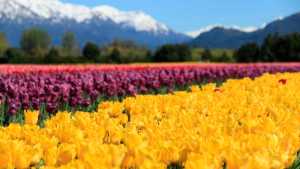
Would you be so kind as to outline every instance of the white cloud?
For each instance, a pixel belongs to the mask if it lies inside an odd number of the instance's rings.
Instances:
[[[268,23],[263,23],[260,28],[265,28],[266,27]]]
[[[233,29],[237,29],[244,32],[253,32],[257,30],[258,28],[253,26],[243,27],[236,26],[232,26]]]
[[[207,32],[216,27],[222,26],[221,25],[215,24],[213,25],[209,25],[198,30],[186,32],[186,34],[192,37],[196,37],[203,33]]]
[[[230,26],[226,26],[219,24],[212,24],[214,25],[209,25],[205,27],[195,31],[192,31],[186,32],[186,34],[192,37],[196,37],[203,33],[207,32],[213,29],[213,28],[220,27],[228,29],[234,29],[239,30],[245,32],[251,32],[255,31],[260,28],[258,28],[253,26],[243,27],[242,27],[235,25]]]
[[[279,17],[275,18],[275,20],[281,20],[285,18],[282,16],[277,16]]]

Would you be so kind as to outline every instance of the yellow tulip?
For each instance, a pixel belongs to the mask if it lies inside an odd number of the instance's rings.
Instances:
[[[70,162],[75,159],[76,155],[76,149],[75,145],[65,144],[61,144],[58,149],[58,155],[57,159],[58,157],[57,163],[60,165],[64,165]]]
[[[199,92],[201,89],[200,90],[199,86],[191,86],[190,88],[192,92]]]
[[[58,157],[58,151],[57,147],[47,147],[49,148],[45,149],[45,154],[44,152],[43,159],[45,160],[45,164],[48,166],[52,166],[52,167],[56,165]]]
[[[18,169],[25,169],[29,167],[31,162],[30,160],[29,162],[29,157],[28,159],[26,154],[21,155],[23,156],[16,156],[15,161],[15,167]]]
[[[230,169],[246,168],[251,169],[279,169],[288,168],[296,158],[296,154],[300,149],[300,103],[300,73],[284,73],[272,75],[267,74],[253,80],[248,78],[237,80],[229,80],[216,90],[216,84],[208,84],[201,87],[193,86],[189,89],[193,92],[181,91],[163,95],[141,95],[126,98],[122,101],[110,102],[104,102],[99,105],[97,111],[92,113],[86,112],[77,112],[71,116],[69,112],[59,112],[50,119],[46,120],[44,128],[39,128],[36,124],[38,120],[38,112],[25,111],[25,125],[11,124],[6,127],[0,127],[0,169],[28,168],[37,164],[42,160],[45,162],[44,169],[127,169],[131,168],[150,169],[162,169],[173,163],[181,163],[185,169],[196,169],[201,168],[205,169],[220,168],[225,164]],[[288,79],[286,84],[279,83],[280,79]]]
[[[0,152],[0,169],[5,169],[12,168],[12,163],[11,156],[6,153]]]
[[[127,169],[136,168],[138,167],[137,164],[135,157],[135,154],[131,151],[130,151],[126,153],[125,157],[124,157],[120,168],[123,169]]]
[[[26,111],[24,112],[25,120],[25,124],[32,125],[33,125],[37,124],[39,116],[39,111]]]

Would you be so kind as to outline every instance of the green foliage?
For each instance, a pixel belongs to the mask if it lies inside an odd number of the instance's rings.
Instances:
[[[235,62],[235,60],[233,56],[234,52],[234,50],[228,49],[209,49],[197,48],[193,48],[192,51],[192,57],[191,61],[198,61],[221,62]]]
[[[80,51],[79,46],[76,39],[75,34],[72,32],[65,32],[62,38],[62,45],[61,43],[62,48],[62,52],[64,56],[79,56]]]
[[[211,49],[212,57],[213,55],[212,61],[215,62],[235,62],[234,54],[234,50],[230,49]]]
[[[45,166],[45,161],[43,159],[41,160],[40,161],[37,165],[36,163],[35,167],[36,169],[40,169],[43,168],[44,164]]]
[[[272,62],[276,61],[279,62],[283,62],[300,61],[300,34],[298,33],[295,33],[286,35],[282,36],[277,35],[279,34],[268,35],[264,40],[261,46],[256,45],[258,44],[253,43],[249,43],[242,46],[237,50],[235,56],[237,61],[240,62]]]
[[[164,45],[159,48],[158,49],[155,53],[153,59],[153,61],[158,62],[174,62],[187,61],[191,61],[192,59],[192,53],[190,48],[189,47],[189,46],[182,44],[176,44],[174,45],[170,44],[166,44],[168,45]]]
[[[235,62],[235,60],[233,56],[233,53],[229,54],[228,53],[228,52],[223,51],[222,53],[218,54],[214,55],[216,54],[212,54],[212,56],[211,61],[214,62],[219,62],[228,63]]]
[[[23,62],[23,59],[27,58],[26,57],[26,55],[24,51],[18,48],[8,48],[5,52],[5,58],[7,58],[7,61],[10,63],[16,63]]]
[[[297,155],[297,157],[293,164],[287,169],[300,169],[300,152],[298,152]]]
[[[270,35],[265,39],[261,47],[261,52],[262,60],[265,61],[299,61],[300,59],[300,34],[298,33],[294,33],[286,35],[282,36],[277,35],[279,34]]]
[[[118,48],[114,48],[111,53],[109,58],[110,62],[117,63],[121,63],[121,54]]]
[[[128,48],[126,49],[130,48],[132,49],[135,48],[139,48],[139,46],[135,44],[135,42],[128,40],[121,40],[117,39],[115,40],[110,44],[108,45],[115,48]]]
[[[275,55],[273,52],[274,50],[273,48],[275,40],[273,39],[276,39],[278,35],[268,35],[264,40],[264,41],[261,47],[261,56],[263,61],[274,61],[276,60]]]
[[[99,57],[100,57],[100,50],[97,45],[91,42],[87,42],[83,49],[83,56],[89,60],[94,61]]]
[[[202,54],[204,50],[203,48],[192,48],[191,50],[191,54],[192,58],[191,61],[201,61],[202,59]]]
[[[3,57],[5,52],[9,47],[9,44],[4,33],[0,32],[0,57]]]
[[[62,38],[62,47],[65,49],[71,50],[72,49],[76,47],[77,47],[77,43],[76,41],[75,34],[72,32],[65,32]]]
[[[205,49],[202,55],[202,59],[203,61],[207,61],[211,60],[212,56],[212,54],[210,50],[209,49]]]
[[[85,63],[132,63],[155,62],[182,62],[189,61],[222,62],[271,62],[276,61],[280,62],[289,61],[300,61],[300,34],[297,33],[280,36],[277,34],[267,36],[260,46],[255,43],[247,43],[235,51],[230,49],[214,49],[192,48],[184,44],[168,44],[160,46],[154,51],[150,51],[147,47],[137,44],[132,41],[120,40],[116,40],[100,48],[95,44],[90,42],[86,43],[81,53],[79,46],[76,40],[75,34],[71,32],[66,32],[62,37],[61,46],[53,47],[48,51],[51,44],[51,39],[48,34],[48,33],[38,28],[31,28],[24,31],[20,43],[21,49],[14,48],[10,48],[4,34],[0,32],[0,63]]]
[[[261,58],[259,58],[260,54],[260,50],[259,46],[255,43],[250,43],[243,45],[236,51],[235,56],[237,61],[240,62],[256,62],[261,61]]]
[[[44,56],[45,53],[47,53],[47,51],[51,43],[51,38],[46,31],[43,30],[38,28],[32,28],[25,30],[22,35],[20,43],[21,48],[28,54],[35,56]]]
[[[46,55],[44,59],[45,61],[45,63],[49,63],[49,64],[51,63],[55,63],[58,57],[60,57],[59,50],[53,47],[53,49],[52,47]]]
[[[105,56],[102,62],[109,63],[123,63],[142,62],[149,62],[151,59],[151,51],[149,51],[146,47],[139,45],[136,44],[132,41],[126,41],[116,40],[104,47],[103,48],[104,53],[103,55]]]

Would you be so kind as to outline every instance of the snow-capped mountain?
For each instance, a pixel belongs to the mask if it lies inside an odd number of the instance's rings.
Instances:
[[[60,36],[66,31],[72,31],[77,35],[81,45],[87,41],[94,41],[100,43],[107,43],[115,39],[122,39],[133,40],[146,45],[155,46],[167,43],[175,43],[185,41],[189,39],[187,36],[175,32],[162,23],[159,22],[150,16],[140,11],[121,11],[113,7],[105,5],[99,6],[92,8],[80,5],[76,5],[62,2],[58,0],[0,0],[0,31],[5,32],[8,38],[13,45],[17,45],[22,31],[27,28],[32,27],[40,27],[47,30],[52,35],[54,44],[59,43]]]

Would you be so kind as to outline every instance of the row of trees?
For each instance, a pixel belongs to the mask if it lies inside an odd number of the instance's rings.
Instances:
[[[47,32],[37,28],[32,28],[23,32],[20,42],[20,47],[18,48],[11,47],[6,39],[5,34],[0,33],[0,62],[5,63],[121,63],[144,62],[172,62],[195,61],[218,62],[262,62],[285,61],[300,61],[300,34],[297,33],[284,36],[280,36],[277,34],[268,36],[261,45],[254,43],[249,43],[242,46],[237,50],[211,49],[191,48],[187,45],[183,44],[171,44],[163,45],[153,52],[144,46],[138,45],[131,41],[116,40],[104,46],[100,46],[92,42],[87,42],[81,49],[76,39],[75,35],[71,32],[66,32],[62,37],[60,46],[52,46],[51,42],[51,38]]]
[[[37,28],[32,28],[23,32],[20,42],[20,48],[10,47],[8,41],[3,33],[0,34],[0,61],[3,63],[96,63],[119,63],[142,62],[147,62],[152,61],[151,55],[151,51],[145,47],[136,44],[131,41],[126,41],[116,40],[109,44],[104,46],[100,46],[92,42],[87,42],[81,49],[76,39],[75,35],[71,32],[67,32],[62,36],[61,40],[61,44],[57,46],[52,46],[51,39],[50,35],[45,31],[41,29]]]
[[[54,54],[58,54],[56,55],[65,58],[72,56],[78,56],[78,53],[80,53],[80,48],[76,41],[74,34],[70,32],[66,32],[63,36],[61,46],[57,47],[55,46],[51,46],[51,38],[49,34],[41,29],[36,28],[32,28],[23,32],[20,42],[20,48],[10,47],[3,33],[1,33],[0,44],[0,57],[1,62],[18,63],[42,63],[46,62],[51,59],[52,55],[54,57]],[[59,60],[60,58],[54,58]]]
[[[20,48],[9,47],[9,45],[4,34],[0,34],[0,61],[6,63],[121,63],[144,62],[170,62],[193,61],[233,61],[228,58],[227,52],[223,53],[212,52],[207,49],[192,49],[188,46],[184,44],[169,44],[161,46],[155,51],[150,50],[144,46],[138,45],[131,41],[116,40],[109,44],[104,46],[100,46],[92,42],[87,42],[81,49],[76,39],[75,35],[71,32],[67,32],[62,36],[60,46],[51,46],[51,38],[49,34],[41,29],[37,28],[32,28],[23,32],[20,42]]]
[[[212,49],[194,48],[190,48],[189,46],[182,44],[177,44],[173,45],[164,45],[157,49],[153,56],[153,61],[158,62],[170,62],[193,61],[214,62],[234,62],[233,53],[234,55],[233,50],[225,49]]]
[[[267,36],[261,45],[259,45],[255,43],[248,43],[244,45],[243,45],[236,51],[235,56],[236,60],[239,62],[283,62],[300,61],[300,34],[298,33],[292,33],[294,34],[283,35],[285,36],[280,36],[277,34]]]

